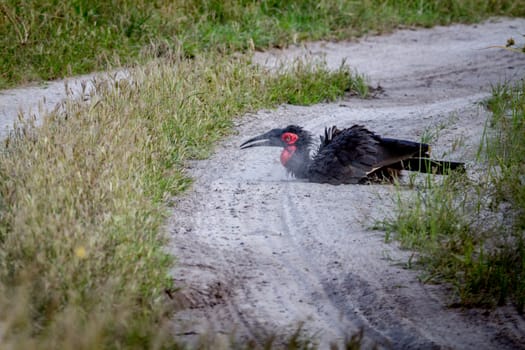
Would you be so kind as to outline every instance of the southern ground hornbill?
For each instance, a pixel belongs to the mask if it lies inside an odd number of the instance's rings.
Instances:
[[[465,171],[464,163],[429,159],[430,148],[428,144],[382,137],[359,125],[355,125],[349,128],[341,129],[334,127],[326,128],[324,136],[320,136],[321,142],[316,152],[313,152],[314,140],[311,133],[296,125],[290,125],[283,129],[273,129],[263,134],[250,139],[241,145],[242,149],[259,146],[269,146],[284,147],[279,159],[287,171],[297,178],[306,179],[312,182],[336,184],[361,184],[385,180],[391,181],[399,175],[401,170],[407,170],[438,174],[445,174],[452,170]]]

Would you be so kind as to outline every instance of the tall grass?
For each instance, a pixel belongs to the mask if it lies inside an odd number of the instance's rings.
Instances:
[[[489,162],[498,172],[498,180],[496,186],[498,199],[511,203],[517,208],[521,209],[521,215],[525,212],[525,93],[525,80],[515,87],[506,85],[496,87],[493,92],[493,96],[488,102],[487,106],[493,113],[492,125],[495,130],[493,136],[489,134],[485,149]],[[517,229],[525,229],[525,215],[515,217]]]
[[[387,221],[385,226],[406,247],[420,252],[418,262],[425,266],[424,278],[428,280],[447,281],[456,287],[457,305],[493,307],[512,301],[520,312],[524,311],[525,301],[525,81],[515,86],[501,86],[494,89],[493,96],[486,105],[494,113],[486,131],[481,156],[485,168],[475,182],[462,176],[450,176],[439,182],[429,178],[422,190],[417,192],[413,198],[399,194],[395,217]]]
[[[216,139],[229,132],[233,117],[245,112],[286,102],[313,103],[340,96],[363,79],[351,74],[347,67],[331,72],[322,64],[299,64],[290,71],[271,73],[252,65],[246,57],[228,60],[199,56],[189,61],[176,56],[168,63],[157,61],[132,71],[127,80],[94,81],[95,89],[88,102],[68,100],[61,110],[49,115],[39,128],[24,124],[7,139],[0,155],[0,333],[0,347],[52,349],[148,348],[175,347],[164,323],[164,289],[173,287],[168,273],[174,259],[163,250],[165,239],[162,233],[166,196],[178,193],[188,187],[190,181],[184,174],[185,160],[206,157]]]
[[[209,50],[223,52],[285,45],[303,40],[352,38],[367,33],[382,33],[400,26],[428,26],[458,22],[475,22],[492,15],[525,16],[525,5],[524,1],[422,0],[401,1],[389,0],[345,1],[335,0],[289,0],[285,1],[263,0],[180,0],[130,1],[79,0],[69,1],[43,0],[2,0],[0,7],[0,89],[29,81],[54,79],[62,76],[106,69],[110,66],[131,64],[164,55],[174,49],[182,48],[182,55],[190,56]]]

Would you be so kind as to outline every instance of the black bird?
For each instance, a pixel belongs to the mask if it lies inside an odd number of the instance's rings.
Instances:
[[[321,142],[316,152],[313,152],[314,140],[311,133],[296,125],[290,125],[283,129],[273,129],[263,134],[250,139],[241,145],[242,149],[260,146],[267,146],[284,147],[279,159],[287,171],[297,178],[307,179],[311,182],[337,184],[363,184],[372,181],[392,180],[400,175],[400,170],[407,170],[438,174],[447,174],[450,170],[465,171],[464,163],[458,162],[435,160],[430,159],[430,148],[428,144],[382,137],[360,125],[355,125],[349,128],[339,129],[335,127],[325,128],[324,136],[320,136]]]

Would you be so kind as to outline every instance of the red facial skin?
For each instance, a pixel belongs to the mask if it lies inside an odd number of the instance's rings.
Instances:
[[[297,135],[293,133],[285,133],[281,136],[281,140],[286,143],[287,146],[284,148],[281,154],[280,159],[282,165],[285,166],[290,159],[293,155],[297,148],[298,147],[294,145],[298,139]]]

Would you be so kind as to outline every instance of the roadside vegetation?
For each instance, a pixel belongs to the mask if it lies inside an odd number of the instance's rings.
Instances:
[[[192,60],[175,57],[170,61],[155,61],[131,71],[129,78],[97,81],[88,101],[68,100],[60,111],[50,114],[39,128],[25,122],[6,141],[0,156],[0,308],[1,347],[20,349],[119,348],[150,348],[175,346],[163,323],[166,307],[164,289],[173,287],[168,273],[174,259],[162,249],[165,242],[162,232],[167,197],[179,193],[188,187],[190,181],[184,174],[184,163],[189,159],[207,157],[213,143],[228,132],[234,117],[246,112],[290,102],[308,104],[334,99],[348,91],[364,95],[367,88],[361,77],[353,75],[345,65],[331,72],[321,63],[298,63],[289,69],[272,73],[251,64],[247,57],[225,60],[215,56],[196,56]]]
[[[429,26],[459,22],[472,23],[494,15],[525,16],[525,5],[523,1],[507,0],[491,1],[452,0],[448,1],[428,0],[397,1],[393,0],[343,1],[329,0],[322,1],[226,0],[166,0],[144,1],[121,0],[117,1],[95,0],[54,1],[49,0],[2,0],[0,7],[0,89],[33,81],[50,80],[65,76],[105,70],[119,66],[145,62],[154,57],[161,57],[174,51],[188,57],[207,51],[228,52],[284,46],[304,40],[327,39],[348,39],[368,33],[380,34],[401,26]]]
[[[511,302],[521,314],[525,305],[525,80],[515,86],[504,85],[494,88],[492,97],[485,106],[494,114],[486,127],[483,143],[480,147],[479,160],[483,165],[476,179],[470,179],[460,174],[454,174],[442,179],[428,177],[414,196],[405,196],[400,191],[397,201],[397,210],[394,217],[384,223],[384,227],[406,247],[420,252],[411,263],[424,267],[422,277],[424,281],[448,282],[454,287],[456,299],[450,305],[493,307]]]

